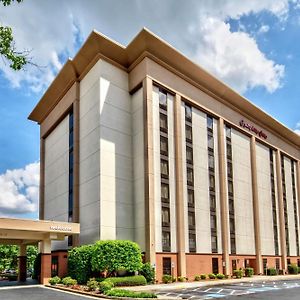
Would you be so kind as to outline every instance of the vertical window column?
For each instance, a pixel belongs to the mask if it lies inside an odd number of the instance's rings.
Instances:
[[[274,159],[273,150],[271,149],[269,150],[270,158],[270,164],[271,184],[271,192],[272,206],[273,226],[274,243],[275,255],[279,255],[279,251],[278,232],[277,214],[276,205],[276,199],[275,186],[274,167]]]
[[[284,157],[282,154],[281,159],[281,165],[282,183],[283,200],[284,210],[285,229],[286,247],[287,256],[290,256],[290,251],[289,238],[289,234],[288,215],[288,211],[287,204],[286,191],[285,174],[284,161]]]
[[[231,250],[231,254],[236,254],[236,244],[235,225],[235,217],[234,200],[233,179],[233,173],[232,156],[232,152],[231,131],[231,126],[230,128],[227,124],[226,127],[226,148],[227,168],[227,172],[228,194],[228,200],[229,220],[230,242]]]
[[[217,234],[217,222],[216,205],[215,182],[215,165],[214,148],[213,125],[213,119],[211,116],[207,115],[207,134],[208,156],[208,165],[209,187],[210,210],[210,216],[211,238],[211,245],[212,253],[217,253],[218,251]]]
[[[69,178],[68,199],[68,221],[71,222],[73,221],[73,204],[74,200],[73,191],[74,168],[74,151],[73,147],[74,141],[74,119],[73,110],[71,110],[69,114]],[[72,236],[68,236],[68,246],[72,246],[73,242],[73,240]]]
[[[169,176],[168,139],[168,126],[167,103],[167,92],[159,88],[159,103],[160,125],[160,159],[161,181],[161,211],[162,233],[162,252],[171,252],[171,244],[170,221],[170,213],[169,180]]]
[[[295,163],[292,159],[291,162],[291,168],[292,184],[292,188],[293,204],[294,214],[295,226],[296,242],[297,256],[299,256],[300,255],[299,242],[299,238],[298,221],[297,206],[296,189],[295,184],[296,186],[295,169]]]
[[[194,179],[193,156],[193,147],[192,124],[192,107],[186,104],[185,107],[185,122],[186,144],[186,157],[187,179],[187,190],[188,196],[187,194],[188,204],[188,220],[189,242],[189,252],[196,252],[196,238],[195,217],[195,213],[194,190]]]

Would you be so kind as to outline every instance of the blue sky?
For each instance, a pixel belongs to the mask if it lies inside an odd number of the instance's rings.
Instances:
[[[291,129],[300,133],[300,86],[299,82],[300,50],[300,0],[253,0],[249,1],[219,0],[164,0],[143,1],[139,0],[89,0],[57,1],[25,0],[20,4],[14,4],[9,7],[0,7],[0,21],[2,25],[10,25],[13,29],[16,41],[16,46],[19,50],[30,49],[32,61],[42,67],[27,66],[25,70],[20,72],[12,71],[5,60],[0,60],[0,185],[0,216],[25,217],[37,218],[38,205],[39,133],[38,125],[28,120],[27,117],[68,57],[73,56],[91,31],[95,29],[125,45],[145,26],[245,96],[251,101]]]

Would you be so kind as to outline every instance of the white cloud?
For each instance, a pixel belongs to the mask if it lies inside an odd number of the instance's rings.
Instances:
[[[267,33],[269,31],[270,27],[267,25],[262,25],[258,31],[258,35],[259,34]]]
[[[38,207],[39,189],[39,163],[38,162],[27,165],[21,169],[8,170],[4,173],[0,175],[0,216],[14,216],[23,214],[28,213],[32,213],[37,212]]]
[[[113,0],[89,0],[88,5],[82,0],[54,0],[50,1],[26,0],[20,4],[16,4],[0,9],[0,21],[4,24],[11,25],[14,31],[18,49],[32,49],[31,55],[36,64],[47,67],[38,69],[29,65],[25,72],[14,72],[0,60],[0,68],[13,87],[17,88],[23,83],[27,84],[34,92],[39,92],[45,89],[53,79],[62,64],[61,57],[73,56],[76,48],[76,41],[86,38],[92,30],[96,29],[124,44],[128,43],[137,32],[144,26],[149,28],[188,55],[195,58],[212,72],[242,92],[257,86],[265,87],[269,92],[279,89],[284,72],[285,67],[269,59],[259,48],[254,37],[250,37],[247,33],[231,32],[227,23],[229,19],[239,20],[243,16],[260,13],[264,11],[274,15],[280,22],[284,22],[288,17],[289,11],[289,0],[262,0],[240,1],[227,0],[217,1],[205,0],[201,1],[195,0],[186,1],[182,0],[123,1]],[[265,24],[262,30],[266,30],[269,25]],[[244,28],[242,23],[239,28]]]

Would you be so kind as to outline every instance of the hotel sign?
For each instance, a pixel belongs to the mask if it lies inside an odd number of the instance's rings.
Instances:
[[[244,128],[249,130],[249,131],[254,133],[260,137],[266,139],[267,139],[267,136],[263,131],[258,129],[254,126],[248,123],[243,120],[242,119],[239,123],[240,126]]]
[[[50,230],[57,231],[72,232],[72,228],[70,227],[60,226],[54,225],[56,226],[50,226]]]

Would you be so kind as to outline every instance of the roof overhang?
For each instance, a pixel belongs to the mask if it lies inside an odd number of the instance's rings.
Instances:
[[[123,46],[100,33],[95,31],[91,33],[73,60],[69,59],[63,67],[41,99],[29,116],[29,119],[41,123],[47,116],[70,87],[76,80],[80,80],[95,62],[102,57],[118,65],[122,68],[130,71],[140,57],[149,55],[157,58],[189,79],[218,97],[220,97],[254,119],[258,120],[268,128],[270,128],[280,136],[286,139],[299,148],[300,146],[300,136],[256,106],[224,83],[185,56],[163,40],[148,30],[143,28],[127,47]]]
[[[0,244],[35,244],[38,242],[45,240],[64,240],[64,237],[80,233],[80,224],[75,223],[61,222],[52,221],[20,219],[0,218]]]

